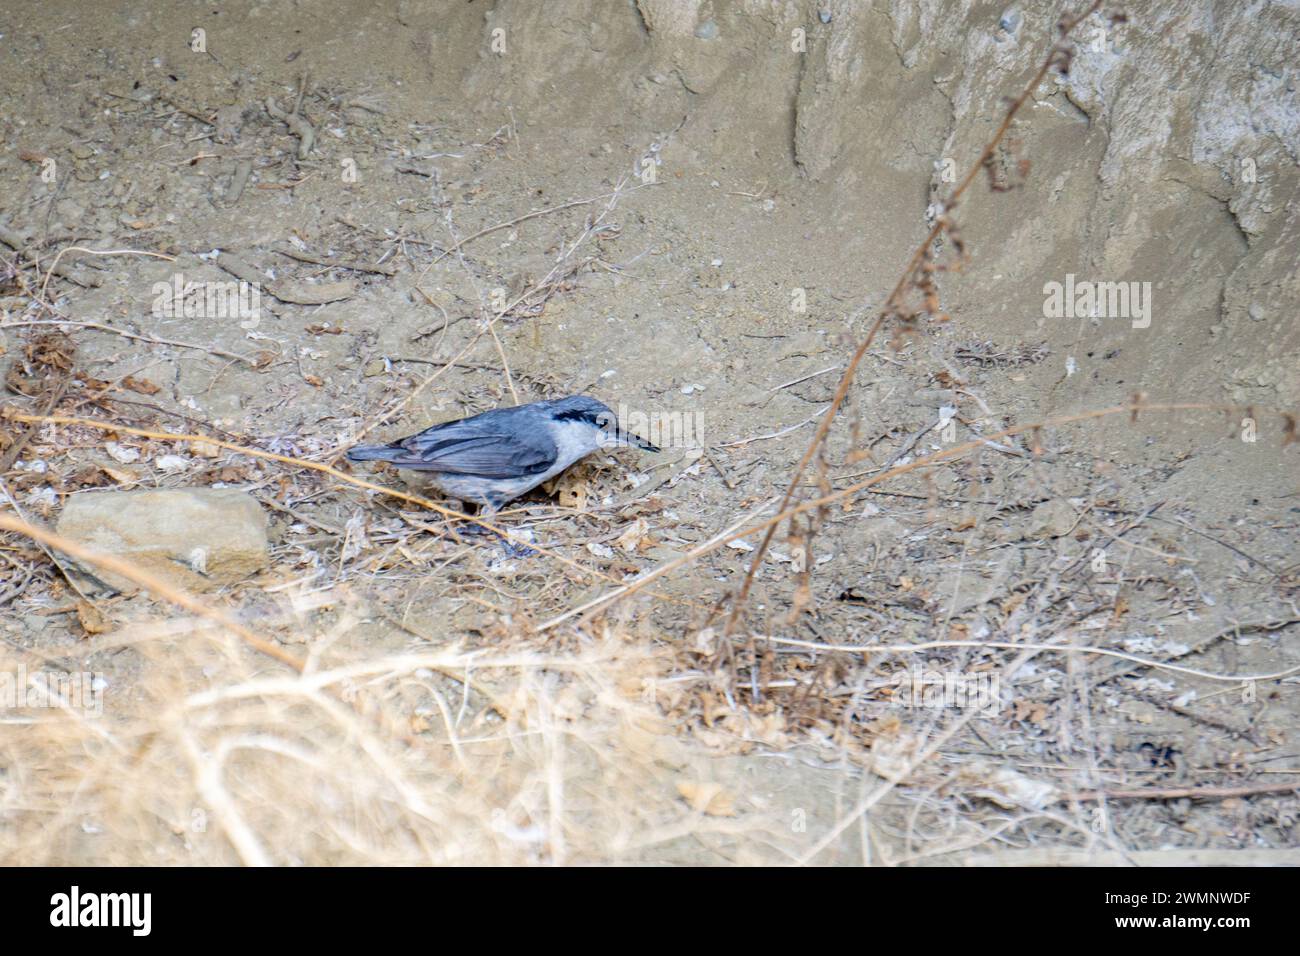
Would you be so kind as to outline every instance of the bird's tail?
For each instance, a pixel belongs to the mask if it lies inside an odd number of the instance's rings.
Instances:
[[[407,452],[402,448],[392,445],[357,445],[345,452],[347,459],[352,462],[375,461],[392,461],[396,458],[404,456]]]

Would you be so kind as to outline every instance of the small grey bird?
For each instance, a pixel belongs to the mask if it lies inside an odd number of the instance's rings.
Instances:
[[[350,462],[385,461],[397,467],[429,472],[433,483],[449,496],[481,505],[484,513],[492,514],[508,501],[545,482],[600,447],[633,446],[656,453],[660,449],[640,437],[622,430],[610,408],[589,396],[575,396],[492,410],[467,418],[433,426],[414,435],[383,445],[356,445],[346,453]]]

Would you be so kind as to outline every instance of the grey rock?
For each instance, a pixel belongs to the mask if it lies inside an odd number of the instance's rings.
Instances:
[[[57,532],[97,552],[119,557],[186,590],[208,590],[240,581],[268,565],[267,517],[254,497],[237,489],[185,488],[164,490],[87,492],[70,497],[59,518]],[[132,592],[138,587],[125,578],[95,567],[86,567],[88,574],[119,591]]]

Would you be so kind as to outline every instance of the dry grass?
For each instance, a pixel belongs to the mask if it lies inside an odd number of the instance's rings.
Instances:
[[[115,680],[104,693],[102,717],[73,706],[10,711],[0,751],[0,859],[31,864],[449,864],[602,863],[654,859],[688,834],[746,834],[747,859],[763,859],[765,819],[749,813],[742,822],[694,810],[677,792],[689,761],[658,710],[645,701],[645,682],[666,665],[642,647],[613,635],[567,654],[521,648],[495,653],[419,644],[382,654],[372,648],[383,622],[366,621],[356,599],[342,599],[326,626],[289,613],[273,630],[306,632],[307,665],[301,675],[272,666],[198,620],[123,628],[112,637],[137,653],[141,680]],[[42,663],[3,649],[0,668],[35,670]]]

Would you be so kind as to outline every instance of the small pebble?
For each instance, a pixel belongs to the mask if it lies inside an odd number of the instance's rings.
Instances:
[[[718,34],[718,27],[715,21],[711,19],[700,24],[694,31],[695,36],[700,39],[709,40],[716,38]]]

